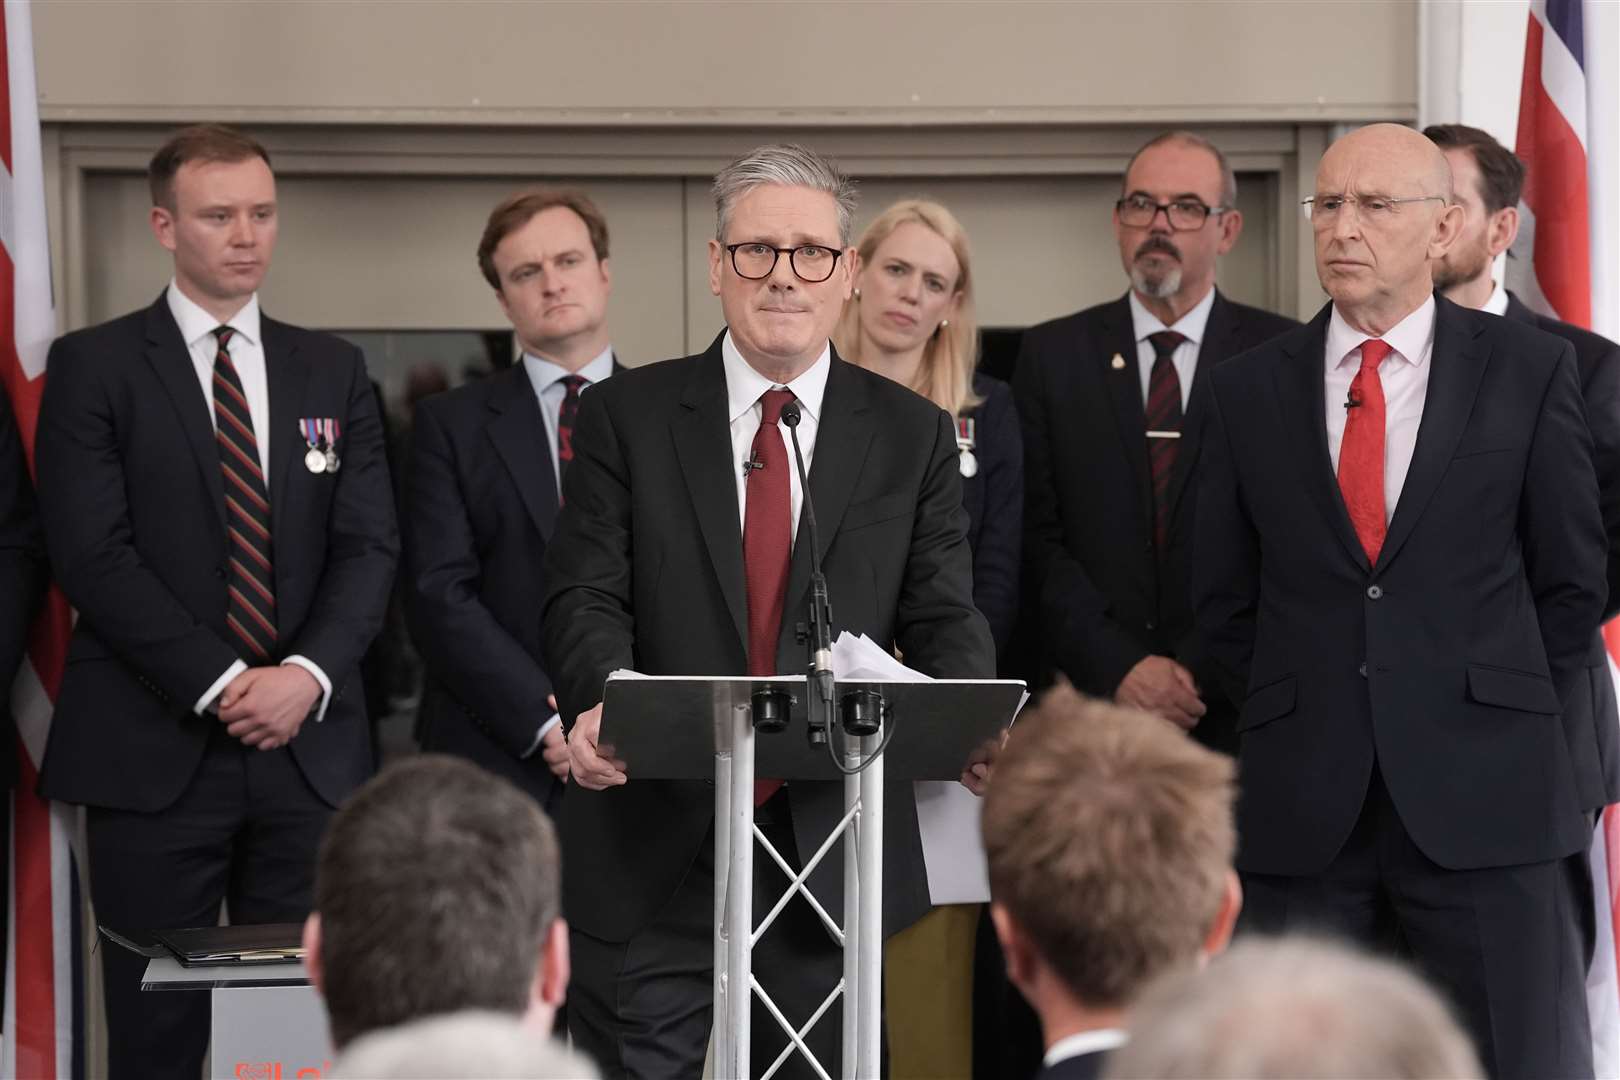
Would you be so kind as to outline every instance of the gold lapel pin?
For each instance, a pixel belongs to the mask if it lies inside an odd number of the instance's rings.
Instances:
[[[1122,370],[1126,367],[1126,363],[1121,354],[1115,353],[1112,358],[1111,365],[1114,370]]]

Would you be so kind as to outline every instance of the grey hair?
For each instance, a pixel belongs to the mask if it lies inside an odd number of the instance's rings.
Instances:
[[[1221,205],[1228,209],[1236,207],[1237,187],[1235,174],[1222,151],[1210,140],[1193,132],[1182,130],[1173,130],[1156,136],[1143,145],[1132,155],[1122,176],[1122,195],[1126,193],[1123,189],[1132,168],[1140,156],[1148,150],[1158,146],[1173,143],[1194,147],[1208,152],[1216,161],[1221,175]]]
[[[1151,986],[1131,1009],[1131,1041],[1111,1055],[1104,1071],[1109,1080],[1242,1080],[1382,1077],[1394,1080],[1478,1080],[1486,1075],[1470,1041],[1440,996],[1415,973],[1398,964],[1319,939],[1250,937],[1214,959],[1204,971],[1178,971]]]
[[[839,170],[830,160],[799,144],[767,144],[754,149],[730,163],[715,176],[712,187],[716,211],[716,238],[724,243],[729,218],[738,200],[757,187],[771,185],[807,188],[832,195],[838,210],[840,246],[846,248],[851,244],[853,215],[858,199],[855,182]]]

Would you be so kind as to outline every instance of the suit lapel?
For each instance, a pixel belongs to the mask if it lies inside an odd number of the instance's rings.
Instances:
[[[1206,409],[1203,399],[1208,393],[1209,369],[1234,354],[1233,341],[1238,328],[1235,312],[1216,291],[1198,354],[1192,385],[1178,443],[1168,491],[1168,501],[1172,518],[1176,512],[1199,453]]]
[[[145,356],[171,400],[200,470],[202,482],[214,508],[223,533],[225,518],[223,482],[209,399],[204,395],[191,357],[168,305],[165,292],[147,312]]]
[[[874,429],[866,389],[849,364],[841,360],[834,351],[821,410],[809,476],[810,496],[813,500],[820,543],[819,555],[824,559],[839,528],[867,456]],[[808,513],[801,509],[785,595],[783,631],[790,631],[793,622],[786,613],[805,610],[811,568]]]
[[[1286,361],[1276,368],[1276,383],[1283,419],[1290,432],[1295,461],[1302,472],[1306,488],[1353,561],[1365,571],[1369,568],[1368,560],[1350,522],[1328,451],[1324,402],[1326,330],[1332,306],[1328,305],[1307,325],[1305,334],[1290,334],[1282,344]]]
[[[679,462],[710,558],[733,620],[739,641],[747,649],[747,607],[740,522],[727,412],[728,397],[721,351],[722,333],[703,356],[683,392],[680,411],[672,422],[672,433]]]
[[[271,506],[273,544],[281,550],[291,550],[291,544],[282,542],[291,526],[293,463],[302,458],[307,447],[299,432],[298,422],[305,399],[305,388],[309,375],[307,361],[298,353],[290,328],[260,315],[269,402],[269,432],[257,436],[269,440],[269,494]],[[284,559],[275,562],[279,588],[287,568]]]
[[[543,538],[550,540],[559,508],[556,474],[540,404],[521,360],[510,368],[491,377],[487,402],[493,416],[486,431],[511,475],[526,509]]]
[[[1108,392],[1119,433],[1135,482],[1142,522],[1150,529],[1153,520],[1152,487],[1146,447],[1145,420],[1137,345],[1128,300],[1123,298],[1105,308],[1099,338],[1093,343],[1092,354],[1095,362],[1101,365],[1099,375]],[[1114,364],[1115,357],[1124,363]]]
[[[1436,295],[1436,315],[1429,381],[1413,455],[1376,568],[1385,568],[1404,544],[1444,475],[1469,419],[1490,352],[1477,338],[1483,330],[1480,320],[1468,317],[1450,301]]]

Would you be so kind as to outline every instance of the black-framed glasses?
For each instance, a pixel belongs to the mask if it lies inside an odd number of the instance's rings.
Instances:
[[[763,242],[747,242],[725,246],[737,275],[749,280],[763,280],[771,275],[781,254],[788,253],[793,273],[807,283],[821,283],[830,278],[843,252],[823,245],[807,244],[789,248],[777,248]]]
[[[1116,212],[1121,223],[1130,227],[1149,227],[1159,211],[1164,211],[1171,228],[1176,231],[1192,231],[1202,227],[1210,215],[1227,212],[1232,208],[1223,206],[1210,207],[1197,199],[1180,199],[1165,203],[1159,203],[1146,196],[1137,194],[1119,199],[1116,203]]]

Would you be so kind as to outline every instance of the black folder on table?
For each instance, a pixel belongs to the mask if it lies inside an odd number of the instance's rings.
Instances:
[[[171,955],[184,967],[277,963],[300,960],[304,954],[301,943],[302,923],[235,925],[151,931],[150,936],[156,944],[144,947],[104,927],[100,931],[117,944],[150,958]]]

